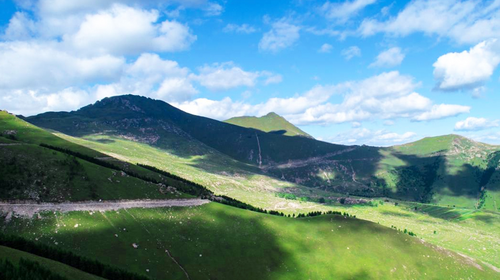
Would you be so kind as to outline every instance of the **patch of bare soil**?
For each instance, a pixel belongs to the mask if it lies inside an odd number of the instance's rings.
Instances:
[[[106,211],[133,208],[147,208],[170,207],[179,207],[198,206],[210,202],[209,200],[201,199],[172,199],[168,200],[132,200],[110,201],[94,201],[78,202],[56,203],[37,203],[33,202],[19,203],[0,202],[0,212],[11,213],[21,216],[26,216],[31,217],[38,212],[47,211],[69,212],[72,211]],[[7,217],[11,217],[13,215],[8,213]]]

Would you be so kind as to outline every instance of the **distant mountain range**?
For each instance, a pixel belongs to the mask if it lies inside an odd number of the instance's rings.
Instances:
[[[32,124],[78,137],[95,134],[106,134],[133,140],[171,151],[180,156],[208,155],[219,152],[243,163],[252,165],[265,174],[287,181],[332,192],[372,197],[383,196],[423,202],[433,202],[442,204],[496,209],[495,203],[500,200],[500,147],[479,143],[457,135],[449,135],[424,139],[410,144],[385,148],[365,146],[347,146],[328,143],[313,139],[278,115],[272,113],[261,118],[244,117],[235,118],[222,122],[184,112],[162,101],[130,95],[107,98],[73,112],[50,112],[26,118]]]

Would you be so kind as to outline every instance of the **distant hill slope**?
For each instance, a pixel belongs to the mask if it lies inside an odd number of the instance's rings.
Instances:
[[[314,138],[289,122],[284,118],[273,112],[271,112],[264,116],[260,117],[246,116],[238,117],[234,117],[229,119],[224,122],[248,128],[252,128],[267,132],[289,136],[301,136],[303,137]]]
[[[123,136],[160,147],[169,149],[173,148],[182,156],[202,155],[209,151],[202,146],[210,147],[243,162],[259,165],[280,162],[285,162],[291,159],[303,159],[343,151],[348,147],[319,141],[303,137],[290,137],[267,133],[259,130],[246,128],[186,113],[162,101],[131,95],[125,95],[107,98],[72,112],[50,112],[26,118],[29,122],[41,127],[53,129],[74,136],[81,136],[98,133],[105,133]]]
[[[332,144],[304,137],[292,137],[265,132],[251,128],[246,128],[186,113],[164,102],[138,96],[127,95],[107,98],[72,112],[50,112],[26,118],[30,123],[78,137],[100,134],[141,142],[172,153],[187,160],[195,157],[209,163],[221,153],[234,159],[263,174],[298,184],[332,192],[371,197],[384,196],[402,199],[475,208],[498,209],[500,205],[500,179],[498,158],[500,147],[478,143],[455,135],[450,135],[425,139],[405,145],[385,148],[362,146],[348,146]]]

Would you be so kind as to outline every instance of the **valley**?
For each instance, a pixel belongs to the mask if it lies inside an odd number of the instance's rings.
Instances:
[[[425,139],[409,144],[387,148],[332,145],[301,136],[286,136],[223,124],[218,128],[237,136],[238,145],[219,150],[219,145],[176,125],[176,118],[192,118],[177,111],[169,121],[136,116],[131,120],[129,114],[144,112],[133,96],[103,101],[102,108],[85,108],[98,117],[108,104],[125,119],[109,119],[109,112],[100,120],[62,114],[62,119],[52,113],[23,120],[2,111],[0,122],[1,141],[0,154],[7,165],[0,166],[9,177],[3,177],[2,197],[18,200],[1,204],[2,214],[0,225],[6,234],[15,234],[32,241],[100,260],[111,266],[156,279],[256,279],[300,279],[306,278],[381,279],[460,277],[495,279],[500,267],[500,212],[496,205],[498,198],[498,147],[479,143],[454,135]],[[227,197],[266,211],[275,211],[278,216],[249,211],[218,203],[218,197]],[[293,151],[304,145],[318,145],[308,151],[302,151],[285,161],[279,161],[281,150],[280,146],[291,145]],[[331,211],[349,216],[331,214],[301,218],[293,218],[301,214]],[[204,187],[213,194],[212,203],[198,198],[204,191],[196,186]],[[241,155],[254,153],[261,147],[261,159],[241,159]],[[241,251],[249,263],[237,258],[227,264],[227,257]],[[193,118],[192,122],[203,120],[209,129],[220,125],[209,120]],[[255,137],[246,148],[243,134]],[[121,252],[121,258],[110,258],[107,252]],[[171,112],[159,103],[158,112]],[[167,172],[167,176],[148,167]],[[45,126],[46,131],[32,124]]]

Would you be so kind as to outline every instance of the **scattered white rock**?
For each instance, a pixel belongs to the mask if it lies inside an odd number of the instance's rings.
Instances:
[[[139,246],[138,244],[134,243],[132,244],[133,248],[137,249]]]
[[[78,228],[79,225],[77,224],[75,224],[74,228]]]
[[[118,237],[118,234],[115,234],[115,237]]]
[[[201,257],[202,257],[202,254],[198,255]]]

